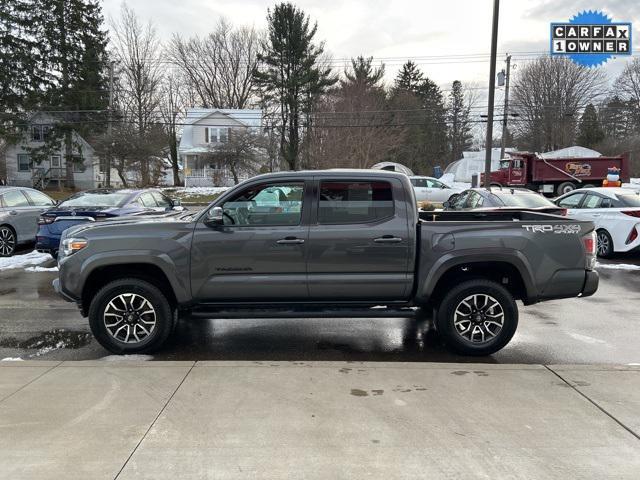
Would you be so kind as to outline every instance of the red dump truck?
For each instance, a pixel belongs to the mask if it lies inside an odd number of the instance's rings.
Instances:
[[[500,169],[490,173],[490,185],[495,186],[524,187],[549,195],[561,195],[577,188],[585,187],[602,186],[602,181],[606,178],[608,169],[614,167],[620,169],[620,179],[624,182],[629,182],[629,152],[612,158],[603,156],[587,158],[575,157],[546,159],[534,153],[526,152],[510,152],[509,157],[500,161]],[[480,174],[480,182],[484,183],[484,174]]]

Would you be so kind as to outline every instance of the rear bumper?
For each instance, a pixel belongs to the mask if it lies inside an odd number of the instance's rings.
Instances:
[[[581,297],[587,297],[593,295],[597,290],[599,283],[599,274],[595,271],[586,271],[585,282],[581,293]]]
[[[43,252],[52,253],[58,251],[60,242],[61,234],[55,234],[50,232],[47,226],[41,226],[38,231],[36,238],[36,244],[35,249]]]

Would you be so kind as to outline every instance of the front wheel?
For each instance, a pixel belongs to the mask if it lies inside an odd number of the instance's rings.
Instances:
[[[6,226],[2,226],[0,229],[0,257],[8,257],[12,256],[15,252],[16,244],[16,236],[14,232],[10,227]]]
[[[173,311],[167,298],[157,287],[146,281],[135,278],[128,278],[110,282],[98,291],[91,302],[89,310],[89,322],[93,334],[100,344],[110,352],[118,354],[150,353],[158,349],[162,346],[173,329],[174,321]]]
[[[463,355],[479,356],[493,354],[506,346],[515,333],[518,323],[518,312],[516,303],[509,291],[499,284],[490,280],[475,279],[464,282],[450,290],[445,296],[439,306],[436,321],[437,330],[442,340],[451,350]]]

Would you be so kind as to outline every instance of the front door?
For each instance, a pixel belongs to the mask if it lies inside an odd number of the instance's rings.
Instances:
[[[509,171],[509,185],[524,185],[526,182],[526,173],[525,164],[524,160],[520,159],[514,159],[511,163],[511,167]]]
[[[308,271],[310,297],[315,300],[402,300],[410,294],[413,278],[413,266],[410,262],[414,254],[413,224],[410,236],[403,188],[399,180],[344,180],[322,179],[316,188],[317,212],[313,212],[309,234]]]
[[[306,264],[309,227],[305,219],[305,210],[308,202],[304,201],[305,183],[301,181],[256,183],[244,189],[218,206],[223,208],[225,224],[212,227],[205,225],[201,219],[196,226],[191,252],[192,291],[197,300],[205,302],[231,302],[241,299],[243,303],[254,301],[303,301],[308,299]]]

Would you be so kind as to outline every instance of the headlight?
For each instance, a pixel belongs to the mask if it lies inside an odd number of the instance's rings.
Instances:
[[[65,256],[69,256],[86,247],[87,245],[87,240],[80,238],[67,238],[62,241],[62,249]]]

